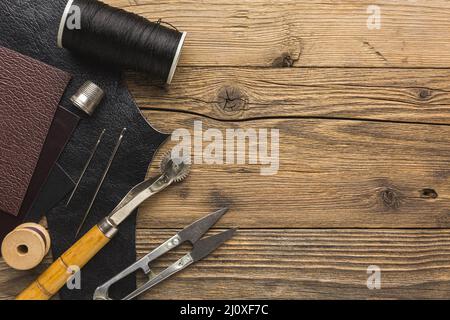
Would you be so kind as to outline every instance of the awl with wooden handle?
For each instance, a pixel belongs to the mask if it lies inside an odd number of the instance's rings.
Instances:
[[[181,181],[188,175],[190,167],[186,162],[166,156],[161,163],[161,175],[143,182],[134,187],[108,216],[95,226],[61,256],[29,286],[16,297],[16,300],[48,300],[60,290],[67,282],[72,275],[73,270],[80,269],[85,265],[115,236],[118,231],[118,226],[146,199],[170,186],[172,183]]]

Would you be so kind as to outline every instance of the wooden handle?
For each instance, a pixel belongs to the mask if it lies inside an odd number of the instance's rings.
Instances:
[[[79,240],[60,257],[27,288],[16,297],[16,300],[48,300],[54,295],[65,285],[72,274],[71,271],[76,267],[81,268],[91,260],[110,240],[99,228],[98,226],[95,226]]]

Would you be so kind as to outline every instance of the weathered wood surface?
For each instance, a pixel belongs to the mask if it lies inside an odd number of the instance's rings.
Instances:
[[[208,258],[170,281],[164,283],[143,297],[149,299],[166,299],[167,295],[187,299],[219,298],[233,299],[266,298],[312,299],[389,298],[449,298],[450,280],[449,238],[450,234],[448,230],[423,230],[419,231],[397,230],[279,230],[241,230],[234,238]],[[148,252],[148,242],[153,247],[173,233],[167,231],[141,230],[138,239],[138,253]],[[367,290],[367,269],[369,265],[378,265],[382,270],[382,290]],[[178,254],[161,260],[157,267],[165,266],[182,254]]]
[[[444,230],[278,230],[242,230],[230,241],[208,258],[189,268],[148,292],[143,298],[150,299],[181,299],[228,298],[232,299],[265,298],[339,299],[360,298],[406,298],[450,298],[450,231]],[[25,273],[11,270],[0,261],[0,299],[11,299],[23,288],[46,266],[40,266],[36,271]],[[137,239],[137,250],[140,257],[172,235],[177,230],[139,229]],[[382,290],[369,290],[366,283],[368,275],[367,268],[371,265],[380,266],[382,273]],[[183,254],[184,250],[178,250],[162,258],[153,266],[155,270],[166,266]],[[47,258],[46,265],[52,261]],[[139,277],[141,283],[143,278]]]
[[[261,165],[234,165],[194,165],[191,173],[187,180],[178,185],[174,185],[171,190],[147,201],[142,205],[139,220],[144,226],[165,227],[182,226],[205,213],[227,204],[233,208],[222,221],[220,225],[247,228],[333,228],[337,227],[418,228],[450,227],[450,184],[448,180],[450,172],[450,126],[355,121],[278,119],[237,122],[222,122],[180,113],[145,111],[146,115],[157,129],[172,130],[179,128],[192,129],[194,120],[202,121],[204,130],[211,128],[240,128],[246,130],[250,128],[280,128],[280,168],[278,174],[271,176],[260,176]],[[173,146],[174,141],[165,148]]]
[[[255,68],[222,68],[184,67],[178,69],[173,84],[166,88],[155,86],[141,74],[130,74],[127,80],[131,91],[142,108],[187,112],[220,120],[244,120],[264,118],[295,117],[310,117],[363,119],[450,124],[450,69],[383,69],[313,68],[278,68],[273,69]]]
[[[204,128],[280,129],[280,170],[276,176],[260,176],[260,165],[214,165],[196,164],[186,181],[144,203],[138,218],[137,242],[139,255],[146,253],[182,227],[218,207],[229,205],[232,210],[218,223],[218,228],[241,227],[236,237],[208,258],[146,294],[146,299],[259,298],[449,298],[450,286],[450,117],[450,1],[438,0],[396,1],[386,0],[376,1],[382,11],[381,30],[369,30],[366,25],[368,1],[345,0],[337,2],[284,0],[196,1],[106,0],[111,4],[153,19],[162,18],[189,33],[180,66],[171,86],[162,89],[140,74],[128,73],[128,84],[144,114],[155,127],[164,132],[186,127],[191,133],[194,120],[201,120]],[[10,270],[0,260],[0,298],[12,298],[45,269],[44,265],[28,273]],[[366,285],[368,265],[378,265],[382,271],[382,290],[368,290]],[[156,264],[158,269],[176,258],[171,254]],[[148,175],[155,173],[157,165],[153,163]],[[161,151],[169,150],[173,143],[167,144]]]
[[[389,67],[450,67],[450,2],[445,0],[381,0],[377,1],[363,0],[347,0],[336,2],[312,0],[234,0],[226,1],[208,0],[200,2],[196,0],[171,0],[167,1],[139,0],[106,0],[111,4],[142,15],[154,21],[160,18],[175,25],[181,30],[189,32],[181,63],[185,66],[292,66]],[[381,8],[381,28],[377,30],[369,30],[367,26],[367,7],[375,4]]]

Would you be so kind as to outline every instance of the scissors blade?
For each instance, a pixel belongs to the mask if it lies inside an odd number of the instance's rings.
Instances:
[[[228,208],[223,208],[202,218],[193,223],[182,230],[178,234],[182,242],[189,241],[193,245],[218,221],[228,210]]]
[[[200,240],[195,244],[193,249],[190,254],[194,262],[201,260],[210,254],[214,251],[225,242],[234,236],[236,229],[230,229],[215,235]]]

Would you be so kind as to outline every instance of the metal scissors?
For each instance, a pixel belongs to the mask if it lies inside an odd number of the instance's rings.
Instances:
[[[97,288],[94,294],[94,300],[112,300],[109,296],[109,290],[112,285],[136,271],[141,270],[148,276],[150,280],[121,300],[130,300],[134,298],[158,284],[176,273],[181,271],[196,262],[206,257],[214,251],[221,245],[235,235],[236,229],[229,229],[218,234],[201,239],[208,231],[228,210],[228,208],[223,208],[202,218],[193,223],[168,240],[139,260],[102,285]],[[191,243],[193,247],[192,251],[188,253],[180,259],[158,274],[152,275],[150,267],[150,263],[185,242]]]

